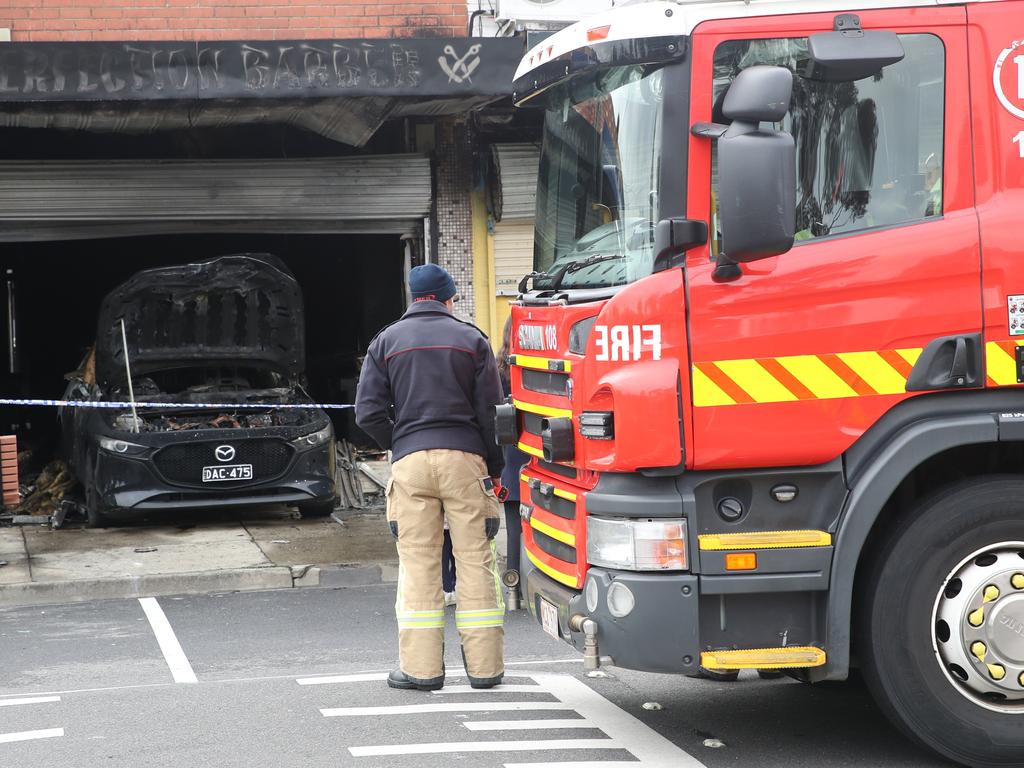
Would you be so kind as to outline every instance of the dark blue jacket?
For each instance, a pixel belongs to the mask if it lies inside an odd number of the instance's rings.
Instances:
[[[455,317],[438,301],[415,301],[399,320],[383,329],[371,342],[361,370],[356,399],[356,423],[383,448],[392,450],[392,462],[414,452],[431,449],[452,449],[477,454],[485,459],[490,477],[500,477],[504,462],[501,449],[495,442],[494,406],[501,401],[501,391],[495,359],[486,336],[476,327]]]

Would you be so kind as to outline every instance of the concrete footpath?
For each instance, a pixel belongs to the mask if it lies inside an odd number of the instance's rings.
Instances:
[[[83,600],[289,588],[303,586],[344,587],[394,581],[397,577],[397,553],[383,514],[336,514],[336,518],[302,520],[286,509],[277,507],[212,519],[196,518],[165,525],[93,529],[73,528],[54,530],[44,526],[0,527],[0,567],[0,606],[77,602]]]

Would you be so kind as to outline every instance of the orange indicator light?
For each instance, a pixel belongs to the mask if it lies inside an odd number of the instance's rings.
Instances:
[[[604,40],[608,37],[610,30],[610,25],[603,26],[590,29],[587,33],[587,38],[588,42],[592,42]]]
[[[757,555],[753,552],[745,552],[741,553],[727,553],[725,559],[726,570],[731,571],[745,571],[756,570],[757,566]]]

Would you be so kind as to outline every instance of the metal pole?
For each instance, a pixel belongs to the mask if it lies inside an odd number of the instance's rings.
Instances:
[[[133,432],[136,433],[140,432],[139,422],[135,405],[132,380],[124,319],[120,320],[122,338],[124,359],[129,395],[133,419]]]

